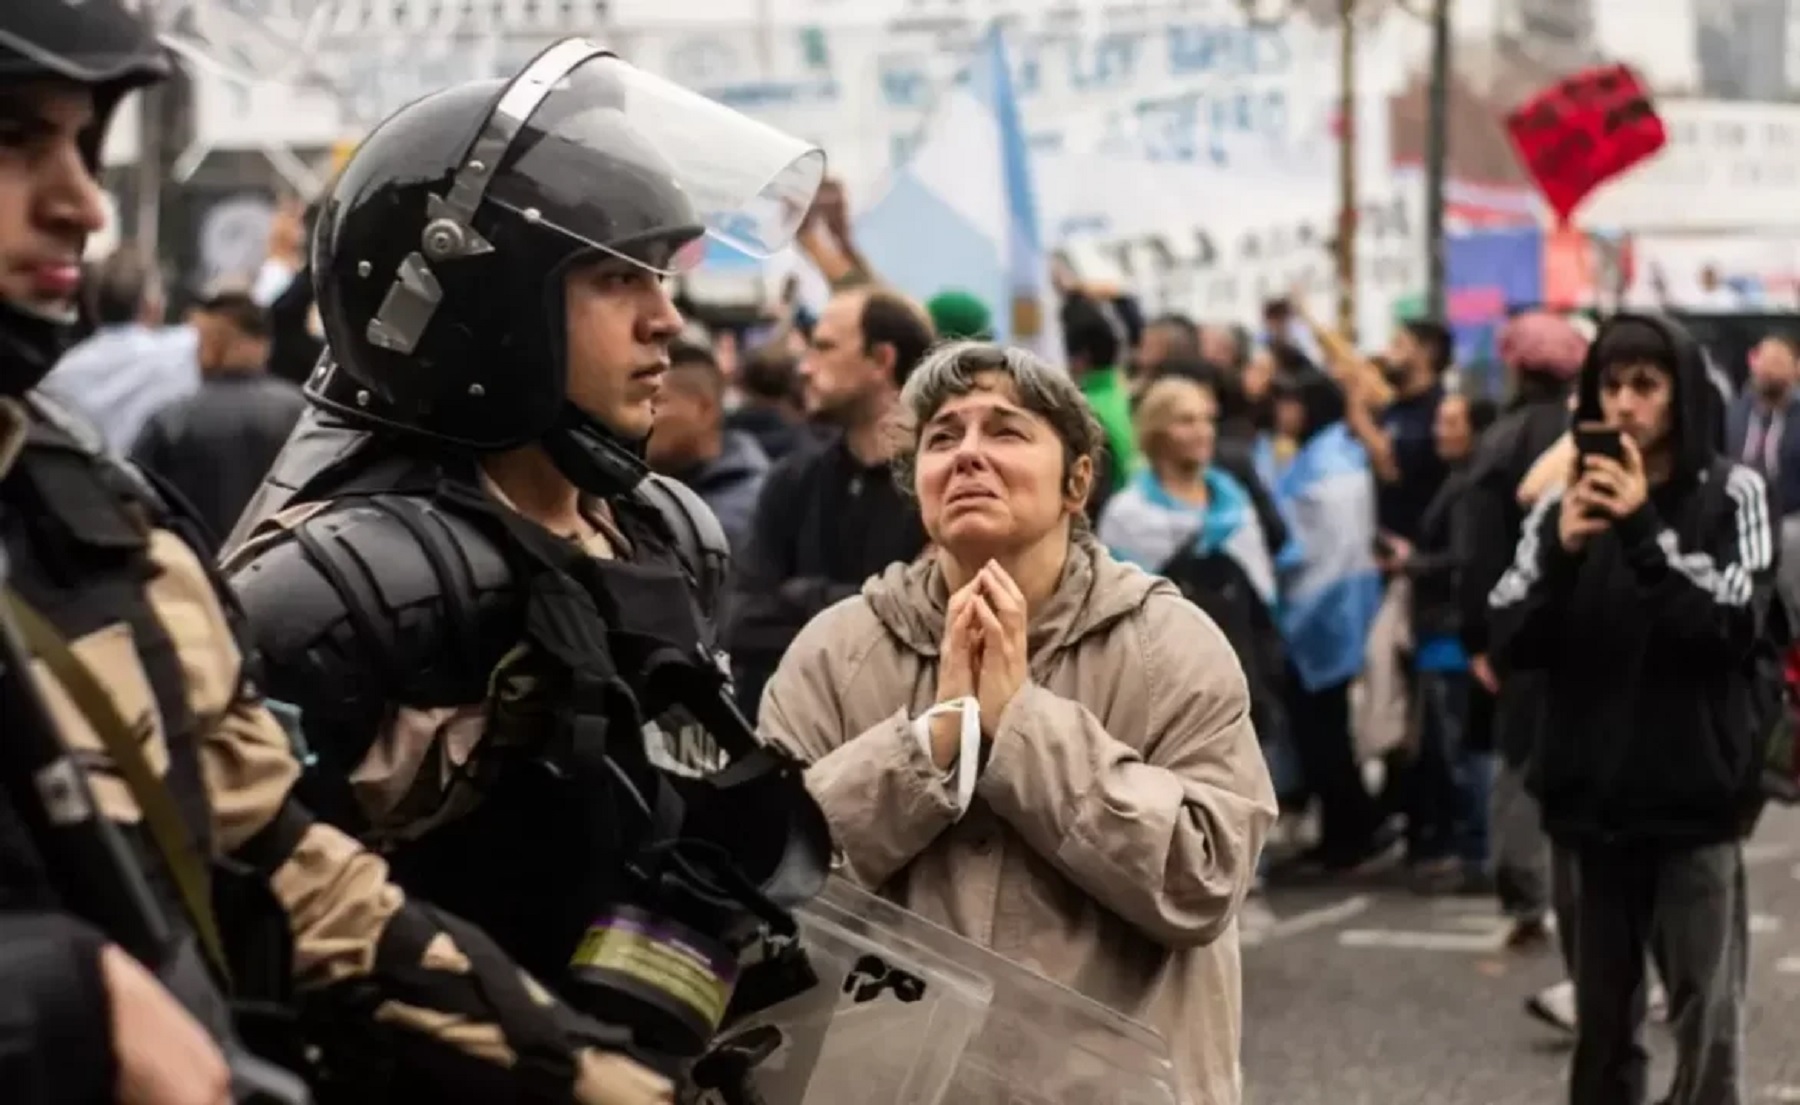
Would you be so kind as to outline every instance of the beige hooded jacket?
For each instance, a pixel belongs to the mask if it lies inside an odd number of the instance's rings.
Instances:
[[[1029,625],[1030,681],[1008,705],[970,808],[959,820],[953,794],[909,724],[932,705],[947,586],[933,558],[896,566],[811,622],[794,642],[766,690],[760,717],[764,737],[811,763],[807,779],[829,820],[850,876],[898,903],[1152,1027],[1170,1040],[1188,1105],[1236,1105],[1240,1100],[1241,980],[1236,918],[1276,811],[1275,797],[1248,713],[1247,687],[1236,657],[1217,627],[1167,582],[1114,560],[1088,537],[1074,543],[1058,590]]]

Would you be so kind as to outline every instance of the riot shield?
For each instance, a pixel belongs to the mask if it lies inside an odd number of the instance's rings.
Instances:
[[[981,1028],[993,988],[980,971],[918,941],[851,899],[849,908],[825,895],[796,911],[801,943],[818,983],[810,989],[728,1027],[696,1068],[694,1080],[705,1105],[936,1105],[947,1091],[964,1048]],[[898,909],[894,913],[912,924],[920,923]]]
[[[977,1032],[958,1052],[946,1091],[937,1100],[946,1105],[1178,1105],[1180,1097],[1168,1045],[1155,1032],[978,945],[838,878],[807,908],[852,917],[885,947],[920,949],[986,980],[993,995]],[[898,1031],[871,1041],[858,1069],[866,1069],[882,1051],[901,1038]],[[816,1080],[806,1100],[861,1100],[860,1096],[812,1096],[820,1085]],[[854,1090],[858,1082],[838,1083],[839,1089]]]

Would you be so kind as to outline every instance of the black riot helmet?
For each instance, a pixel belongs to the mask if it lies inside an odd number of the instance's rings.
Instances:
[[[622,258],[658,274],[680,272],[698,261],[708,233],[752,254],[771,254],[789,242],[824,176],[820,150],[632,66],[588,41],[570,38],[547,48],[510,81],[471,82],[441,91],[405,107],[373,130],[343,169],[314,229],[312,271],[329,354],[307,386],[315,402],[360,425],[417,435],[459,449],[486,453],[539,442],[574,484],[603,496],[629,490],[644,473],[639,447],[568,403],[564,277],[571,264],[603,257]]]
[[[64,81],[89,87],[93,92],[96,124],[83,139],[83,153],[91,170],[97,170],[101,145],[111,113],[127,92],[170,76],[170,58],[149,25],[125,8],[121,0],[0,0],[0,87],[38,81]],[[18,394],[33,386],[50,370],[75,335],[78,319],[75,311],[47,315],[41,308],[0,300],[0,393]]]

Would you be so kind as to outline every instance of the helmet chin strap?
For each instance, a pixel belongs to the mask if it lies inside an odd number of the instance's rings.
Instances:
[[[623,440],[597,420],[570,404],[565,404],[557,423],[541,440],[542,447],[560,472],[582,491],[605,499],[632,493],[650,472],[641,455],[641,443],[635,446]]]
[[[0,394],[19,396],[37,385],[52,369],[71,343],[75,318],[74,311],[53,314],[0,299]]]

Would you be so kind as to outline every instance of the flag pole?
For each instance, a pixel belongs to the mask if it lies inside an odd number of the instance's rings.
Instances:
[[[1338,0],[1339,54],[1339,112],[1340,116],[1337,257],[1337,329],[1350,343],[1356,341],[1357,303],[1357,264],[1358,200],[1357,149],[1358,145],[1357,102],[1356,14],[1357,0]]]
[[[1425,159],[1427,261],[1428,289],[1427,308],[1429,317],[1442,322],[1447,317],[1446,232],[1446,181],[1449,161],[1448,134],[1450,103],[1449,79],[1452,47],[1450,12],[1452,0],[1433,0],[1432,23],[1432,46]]]

